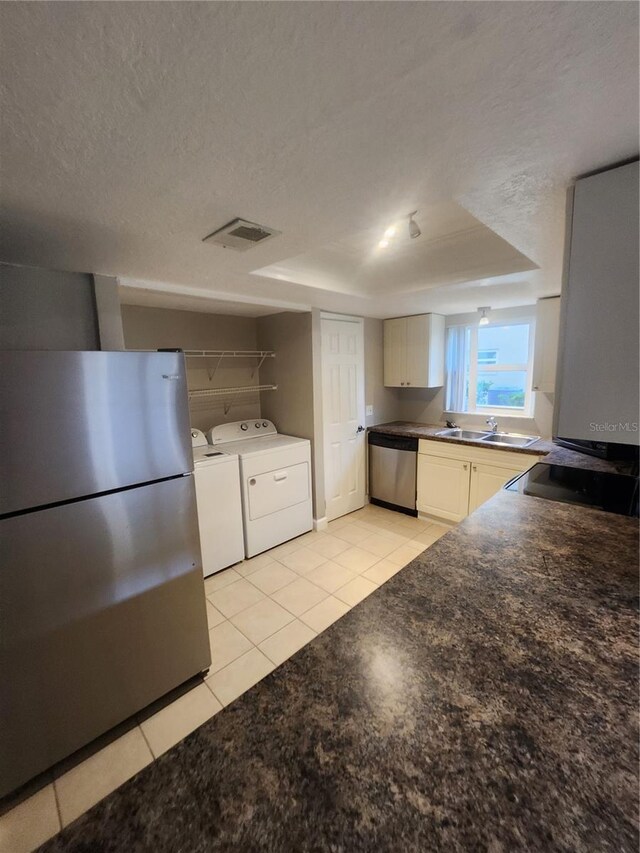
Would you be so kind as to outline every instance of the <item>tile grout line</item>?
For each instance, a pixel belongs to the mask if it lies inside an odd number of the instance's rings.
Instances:
[[[324,601],[328,597],[333,596],[337,597],[336,593],[337,593],[341,590],[346,586],[351,583],[359,577],[364,577],[364,572],[355,572],[355,577],[348,580],[343,584],[339,586],[334,590],[330,592],[325,589],[312,581],[308,579],[307,575],[299,575],[296,579],[278,590],[273,591],[275,592],[279,592],[294,583],[301,578],[306,580],[315,587],[325,593],[325,598],[321,600]],[[373,556],[379,557],[376,562],[366,569],[365,572],[369,570],[374,567],[387,558],[388,557],[380,557],[370,552],[366,552],[371,554]],[[327,559],[325,562],[316,567],[312,571],[316,568],[320,568],[328,562],[336,562],[336,564],[348,571],[355,571],[347,567],[343,566],[335,560]],[[263,593],[281,607],[288,611],[286,612],[293,613],[291,611],[279,602],[273,598],[273,594],[269,594]],[[300,614],[293,614],[297,620],[298,619],[307,612],[311,609],[318,604],[323,602],[316,602],[316,604],[312,605]],[[370,580],[369,578],[365,578],[366,580]],[[373,580],[369,582],[375,583]],[[376,584],[377,587],[381,585]],[[284,567],[287,568],[289,567]],[[338,599],[341,600],[343,599]],[[347,602],[342,602],[345,603]],[[249,608],[244,608],[247,609]],[[242,612],[244,611],[239,611]],[[237,615],[239,614],[234,614]],[[264,638],[267,639],[269,638]]]
[[[221,710],[225,708],[226,704],[222,700],[215,692],[209,683],[207,678],[205,678],[204,683],[211,693],[215,699],[219,702],[221,706]],[[216,711],[209,719],[216,715],[220,711]],[[227,667],[223,667],[222,669],[216,672],[220,672]],[[234,660],[239,660],[239,658],[243,656],[241,655]],[[246,654],[252,650],[250,650],[242,654]],[[232,663],[236,661],[232,661]],[[214,675],[216,674],[218,673],[214,673]]]

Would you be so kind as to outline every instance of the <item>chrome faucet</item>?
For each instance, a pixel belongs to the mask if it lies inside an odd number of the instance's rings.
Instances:
[[[495,418],[496,417],[490,416],[486,421],[486,423],[490,426],[492,433],[497,433],[498,429],[498,424]]]

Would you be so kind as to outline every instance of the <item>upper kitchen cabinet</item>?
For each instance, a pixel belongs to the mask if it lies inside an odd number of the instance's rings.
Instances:
[[[537,302],[535,339],[532,378],[532,390],[547,393],[554,393],[555,389],[560,320],[560,297],[543,298]]]
[[[392,387],[412,387],[423,388],[438,387],[444,385],[444,355],[445,317],[437,314],[424,314],[384,320],[384,385]]]
[[[554,436],[566,440],[631,445],[638,446],[640,435],[637,429],[640,379],[639,372],[640,359],[638,329],[640,309],[639,298],[639,167],[637,161],[580,179],[576,183],[574,191],[568,271],[563,283],[557,397],[554,413]]]

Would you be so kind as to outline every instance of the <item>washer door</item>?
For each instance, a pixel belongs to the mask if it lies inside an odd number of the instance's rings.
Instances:
[[[255,520],[309,500],[310,496],[310,478],[309,465],[306,461],[248,477],[245,484],[248,498],[249,518]]]

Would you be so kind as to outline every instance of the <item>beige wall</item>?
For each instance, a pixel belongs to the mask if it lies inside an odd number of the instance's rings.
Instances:
[[[138,306],[122,305],[122,314],[125,348],[151,350],[160,348],[257,350],[257,321],[252,318]],[[209,398],[206,402],[194,401],[190,403],[191,425],[203,430],[221,423],[261,416],[260,396],[257,392],[237,396],[236,401],[225,415],[224,408],[233,398],[227,397]],[[256,359],[224,359],[211,381],[204,360],[189,359],[187,365],[188,382],[191,389],[253,385],[259,382],[258,372],[251,376],[257,364]],[[215,360],[209,363],[215,368]]]
[[[312,471],[314,483],[314,517],[317,517],[317,495],[315,485],[321,479],[316,476],[315,451],[313,354],[312,356],[312,313],[285,312],[258,318],[257,324],[257,339],[259,348],[274,350],[277,357],[265,361],[260,376],[261,384],[277,384],[279,390],[261,393],[261,415],[274,422],[279,432],[310,439],[312,444]]]
[[[395,420],[399,418],[399,389],[384,387],[384,380],[383,320],[364,317],[365,392],[365,400],[366,406],[373,406],[373,415],[366,415],[366,425],[370,426]]]

